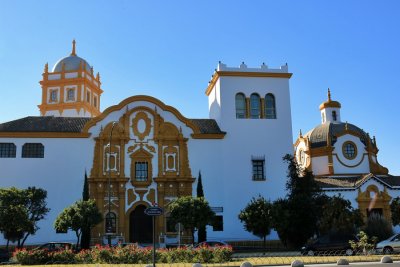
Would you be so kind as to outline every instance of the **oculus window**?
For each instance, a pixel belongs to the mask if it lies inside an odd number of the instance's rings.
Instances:
[[[355,158],[357,155],[357,149],[356,145],[352,142],[350,141],[348,141],[343,144],[342,149],[343,154],[345,157],[345,158],[350,160]]]

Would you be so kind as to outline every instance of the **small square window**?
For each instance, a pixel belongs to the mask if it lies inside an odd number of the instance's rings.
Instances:
[[[97,107],[97,98],[95,95],[94,98],[93,103],[94,107]]]
[[[87,92],[86,97],[87,98],[86,101],[90,103],[90,92]]]
[[[265,180],[265,175],[264,166],[265,161],[263,160],[252,160],[252,179],[255,181],[261,181]]]

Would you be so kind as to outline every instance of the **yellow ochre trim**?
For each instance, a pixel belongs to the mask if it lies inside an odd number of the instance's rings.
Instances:
[[[236,77],[252,77],[271,78],[291,78],[292,74],[292,73],[271,72],[265,73],[267,72],[251,72],[231,71],[216,71],[213,76],[205,92],[206,95],[208,96],[211,92],[217,81],[219,77],[225,76]]]
[[[86,138],[90,137],[91,134],[87,133],[76,133],[56,132],[0,132],[0,137],[5,138]]]
[[[165,111],[170,112],[176,116],[180,121],[184,122],[186,126],[190,127],[193,130],[194,134],[201,134],[200,130],[195,124],[185,117],[175,108],[171,106],[166,105],[161,101],[153,97],[144,95],[137,95],[125,99],[118,104],[107,108],[107,109],[98,116],[88,122],[84,127],[82,132],[88,132],[90,128],[94,126],[112,112],[120,110],[125,106],[127,106],[129,103],[143,101],[149,102],[154,104],[158,107]]]

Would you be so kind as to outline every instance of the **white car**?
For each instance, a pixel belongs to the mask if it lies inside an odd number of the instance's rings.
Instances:
[[[400,252],[400,234],[395,234],[389,238],[380,242],[376,245],[376,252],[379,253],[387,254],[391,254],[395,252],[397,253]]]

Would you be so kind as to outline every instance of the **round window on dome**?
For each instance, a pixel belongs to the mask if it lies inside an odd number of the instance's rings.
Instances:
[[[343,144],[342,148],[343,156],[344,154],[345,158],[350,160],[355,158],[357,155],[357,147],[354,142],[348,141],[347,141]]]

